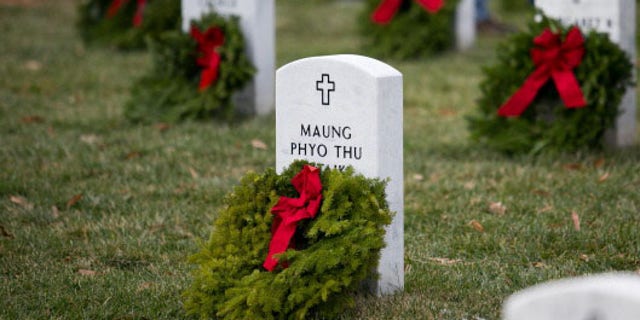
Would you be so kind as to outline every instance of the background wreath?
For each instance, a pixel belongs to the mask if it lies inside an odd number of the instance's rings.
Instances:
[[[194,24],[203,32],[210,27],[219,27],[224,35],[224,44],[215,50],[221,58],[217,74],[217,80],[201,92],[199,86],[202,68],[196,63],[200,54],[197,41],[189,34],[181,31],[170,31],[163,33],[149,42],[152,59],[152,69],[132,86],[130,99],[125,106],[125,116],[135,122],[144,122],[159,121],[174,122],[187,119],[199,119],[220,118],[228,120],[236,116],[232,99],[233,94],[244,87],[252,78],[255,71],[245,52],[245,40],[240,28],[238,17],[234,16],[227,18],[213,13],[205,16]]]
[[[429,13],[413,0],[403,0],[400,8],[392,21],[384,25],[380,25],[372,22],[371,16],[382,0],[367,0],[360,16],[360,30],[364,40],[363,47],[368,54],[379,58],[388,58],[405,59],[427,57],[447,50],[453,47],[456,41],[454,28],[455,18],[455,13],[459,0],[445,0],[444,6],[435,14]]]
[[[220,212],[214,223],[213,231],[208,242],[202,245],[201,251],[190,258],[190,262],[199,266],[194,270],[192,284],[183,294],[187,312],[205,318],[215,317],[223,319],[302,319],[314,313],[330,319],[354,304],[353,294],[361,288],[363,280],[374,276],[381,249],[384,245],[384,227],[391,222],[392,216],[385,199],[385,182],[375,179],[370,179],[354,174],[352,167],[342,171],[325,168],[321,169],[322,195],[323,202],[315,219],[299,221],[295,241],[297,250],[288,250],[282,256],[288,263],[288,268],[269,272],[262,268],[271,238],[272,216],[270,211],[280,196],[297,197],[297,193],[291,184],[292,177],[298,173],[306,162],[297,160],[279,176],[272,168],[261,174],[249,173],[225,200],[226,208]]]
[[[529,26],[529,30],[515,35],[501,45],[497,51],[497,61],[494,65],[484,68],[484,80],[480,85],[481,93],[476,114],[468,116],[468,123],[472,139],[497,150],[508,153],[571,152],[583,149],[601,149],[604,145],[603,137],[606,130],[614,127],[616,118],[619,113],[619,105],[627,88],[633,84],[632,75],[633,66],[627,54],[614,43],[603,33],[591,32],[585,36],[585,53],[579,66],[574,69],[575,76],[587,101],[587,106],[583,108],[569,109],[564,106],[552,81],[546,83],[523,114],[518,117],[508,118],[498,116],[497,109],[515,93],[535,68],[529,52],[533,45],[533,39],[546,28],[550,28],[554,33],[561,32],[564,38],[570,27],[564,27],[558,22],[537,12],[540,22],[532,22]]]
[[[166,30],[179,30],[181,21],[181,10],[180,1],[174,0],[148,0],[144,7],[141,24],[135,27],[133,21],[137,8],[137,2],[132,0],[123,2],[115,15],[108,17],[109,8],[115,0],[83,0],[78,7],[78,14],[77,29],[84,42],[88,44],[95,44],[112,45],[121,49],[140,49],[145,47],[145,36],[155,37]]]

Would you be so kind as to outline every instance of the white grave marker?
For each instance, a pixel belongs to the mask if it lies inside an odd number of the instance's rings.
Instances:
[[[391,225],[387,229],[385,237],[386,246],[382,251],[378,269],[380,276],[376,290],[381,294],[391,293],[404,289],[403,174],[403,88],[401,73],[388,65],[371,58],[355,55],[331,55],[298,60],[281,67],[276,73],[276,168],[279,172],[296,159],[304,159],[340,169],[350,165],[358,172],[369,177],[389,178],[386,191],[390,209],[396,213]]]
[[[640,276],[628,273],[610,273],[600,275],[554,281],[528,288],[509,297],[503,308],[503,320],[509,320],[640,320]]]
[[[476,25],[475,17],[476,13],[475,6],[475,0],[461,0],[458,4],[455,15],[455,23],[456,45],[458,50],[466,50],[474,45],[476,34]]]
[[[534,4],[547,15],[560,20],[565,25],[577,25],[584,31],[594,30],[607,33],[612,41],[616,43],[627,52],[632,62],[635,62],[636,52],[636,0],[536,0]],[[615,129],[607,133],[606,138],[608,144],[616,146],[628,146],[634,143],[636,131],[636,97],[635,88],[629,88],[623,98],[620,108],[622,112],[617,119]]]
[[[253,63],[257,70],[253,80],[245,89],[234,97],[234,101],[242,112],[261,115],[270,113],[274,107],[274,83],[275,61],[275,9],[274,0],[182,0],[182,27],[185,32],[189,30],[191,21],[196,20],[208,13],[215,12],[224,16],[235,15],[240,17],[240,23],[246,42],[247,55]]]

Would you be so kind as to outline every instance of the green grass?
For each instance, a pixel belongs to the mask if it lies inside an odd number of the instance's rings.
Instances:
[[[179,295],[189,282],[187,256],[198,251],[198,241],[206,239],[222,198],[248,170],[260,171],[274,164],[274,117],[270,116],[229,125],[213,121],[185,123],[168,127],[131,125],[121,117],[129,86],[150,65],[146,53],[122,53],[102,48],[84,48],[74,30],[74,2],[65,0],[24,8],[0,4],[0,256],[0,319],[134,319],[185,318]],[[499,37],[481,36],[475,49],[412,62],[389,61],[405,74],[405,148],[406,292],[385,298],[361,297],[355,310],[344,315],[344,319],[497,319],[503,299],[513,292],[548,279],[615,270],[640,271],[640,148],[572,155],[508,158],[468,142],[464,116],[473,111],[483,64],[492,61]],[[352,2],[278,0],[278,65],[309,55],[358,52],[359,42],[355,18],[361,4]],[[492,212],[488,204],[501,201],[507,209],[503,215]],[[253,148],[250,140],[259,138],[268,145],[266,150]],[[576,231],[570,214],[574,212],[580,217],[581,229]],[[485,229],[482,233],[471,225],[474,220]],[[522,19],[512,16],[507,19],[516,23]]]

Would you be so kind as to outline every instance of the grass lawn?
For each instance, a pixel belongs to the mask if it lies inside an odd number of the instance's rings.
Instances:
[[[187,257],[198,250],[198,242],[207,238],[222,199],[248,170],[260,171],[275,164],[273,115],[230,125],[213,121],[176,124],[131,125],[122,116],[122,107],[128,97],[128,87],[151,63],[145,52],[123,53],[104,48],[85,48],[74,31],[75,9],[74,1],[0,1],[0,319],[185,319],[180,294],[190,281]],[[403,293],[383,298],[361,297],[355,309],[344,315],[344,319],[498,319],[503,299],[517,290],[549,279],[616,270],[640,272],[640,148],[570,155],[509,158],[469,142],[464,117],[475,109],[482,65],[492,61],[499,36],[481,36],[475,49],[418,61],[388,61],[405,75],[405,195],[406,287]],[[357,52],[360,44],[356,28],[359,1],[309,1],[277,0],[278,65],[310,55]],[[504,17],[515,24],[521,23],[525,14]],[[255,146],[255,139],[266,143],[266,149]]]

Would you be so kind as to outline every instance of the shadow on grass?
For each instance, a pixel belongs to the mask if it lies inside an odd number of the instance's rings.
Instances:
[[[433,161],[437,161],[482,162],[490,161],[497,162],[508,162],[522,157],[523,156],[515,157],[506,155],[506,154],[495,151],[478,144],[473,144],[469,140],[462,143],[449,143],[435,142],[431,144],[426,148],[421,148],[415,152],[409,148],[405,149],[411,153],[412,157],[418,153],[423,153],[425,157]]]
[[[627,165],[640,164],[640,145],[636,144],[628,147],[613,149],[579,151],[572,153],[552,153],[530,154],[519,154],[509,155],[472,142],[466,142],[464,143],[436,143],[431,145],[425,153],[431,160],[440,161],[479,162],[512,163],[523,163],[542,164],[550,162],[565,161],[579,161],[597,158],[603,158],[620,165]]]

